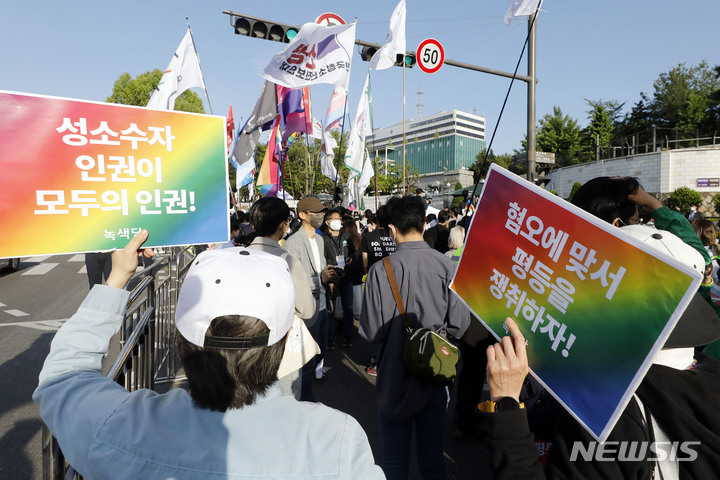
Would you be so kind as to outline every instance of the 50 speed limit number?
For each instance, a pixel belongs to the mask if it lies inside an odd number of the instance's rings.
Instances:
[[[439,41],[429,38],[421,42],[417,50],[416,59],[419,68],[426,73],[434,73],[438,71],[444,63],[445,55],[444,50]]]

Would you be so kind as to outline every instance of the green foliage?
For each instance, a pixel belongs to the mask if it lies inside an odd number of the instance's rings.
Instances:
[[[380,194],[390,194],[401,193],[402,189],[402,162],[396,162],[388,167],[388,174],[384,176],[384,172],[377,175],[377,180],[378,190]],[[407,193],[415,190],[419,176],[418,169],[406,161],[406,175],[405,180]],[[368,187],[368,191],[374,192],[374,182]]]
[[[618,125],[618,135],[629,135],[644,131],[650,131],[653,126],[664,128],[677,128],[683,130],[698,130],[710,134],[720,128],[720,66],[710,67],[705,60],[695,66],[689,67],[683,62],[664,73],[660,74],[653,84],[653,93],[651,97],[642,92],[640,101],[635,104],[632,109]]]
[[[552,190],[551,190],[548,192],[557,196],[558,195],[557,192],[558,191]]]
[[[471,165],[470,170],[473,171],[473,182],[476,183],[486,177],[490,164],[494,163],[503,168],[507,169],[512,162],[510,154],[505,154],[497,156],[494,153],[492,148],[487,155],[487,162],[485,162],[486,149],[482,149],[476,156],[475,162]]]
[[[575,181],[577,182],[574,182],[570,193],[568,197],[567,201],[571,201],[575,193],[582,187],[582,183]]]
[[[603,102],[602,100],[596,101],[586,100],[587,104],[592,108],[587,112],[589,121],[589,126],[582,130],[582,147],[581,162],[595,161],[596,155],[596,148],[598,137],[600,145],[606,145],[614,138],[620,109],[625,105],[614,101]]]
[[[119,78],[115,81],[111,95],[107,98],[105,102],[146,107],[153,92],[159,83],[162,77],[162,73],[158,68],[138,75],[134,78],[127,72],[121,74]],[[174,110],[181,111],[199,113],[205,113],[201,98],[194,92],[187,90],[176,98]]]
[[[719,214],[720,214],[720,193],[718,194],[717,194],[712,197],[712,201],[716,212]]]
[[[463,187],[461,182],[457,181],[454,187],[454,190],[458,190],[462,188]]]
[[[679,187],[670,194],[666,201],[667,206],[672,209],[678,208],[683,212],[688,211],[691,205],[700,205],[702,202],[702,196],[699,192],[687,187]]]
[[[539,126],[537,132],[537,151],[556,153],[556,165],[559,167],[576,164],[580,162],[580,154],[582,149],[581,142],[581,130],[576,120],[567,115],[563,115],[562,111],[560,107],[554,106],[552,115],[546,114],[543,118],[539,120]]]

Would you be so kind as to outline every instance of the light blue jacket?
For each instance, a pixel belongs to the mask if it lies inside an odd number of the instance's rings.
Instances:
[[[33,396],[43,419],[57,439],[70,464],[87,479],[251,479],[290,478],[294,480],[315,479],[384,479],[383,471],[375,464],[365,432],[353,417],[320,404],[300,402],[289,396],[282,396],[277,383],[252,405],[222,413],[195,407],[188,393],[179,388],[162,395],[149,390],[130,392],[100,374],[102,356],[107,355],[110,338],[119,329],[129,292],[102,285],[95,285],[75,315],[57,332],[40,375],[40,384]]]

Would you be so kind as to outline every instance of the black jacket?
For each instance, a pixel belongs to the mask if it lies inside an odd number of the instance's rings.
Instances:
[[[669,367],[653,365],[636,392],[639,398],[672,442],[692,441],[701,442],[692,447],[698,454],[695,461],[678,461],[680,480],[719,478],[720,472],[720,364],[716,359],[699,354],[697,365],[691,370],[676,370]],[[654,463],[645,459],[634,461],[586,461],[578,454],[575,461],[570,460],[574,442],[581,442],[585,446],[594,441],[581,425],[568,414],[563,414],[558,422],[556,434],[544,471],[539,462],[533,434],[529,430],[526,411],[516,411],[486,414],[490,427],[490,463],[496,480],[541,479],[583,479],[642,480],[651,479]],[[610,434],[607,441],[651,442],[653,438],[645,423],[637,401],[632,399]],[[680,451],[677,458],[688,456]]]

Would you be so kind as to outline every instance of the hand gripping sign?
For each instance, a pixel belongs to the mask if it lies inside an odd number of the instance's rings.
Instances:
[[[463,252],[451,287],[482,322],[499,338],[506,335],[503,325],[506,316],[514,318],[528,342],[528,360],[534,375],[597,440],[604,441],[647,371],[656,352],[662,345],[699,286],[701,274],[672,259],[656,256],[629,235],[505,170],[492,165],[472,220]]]

